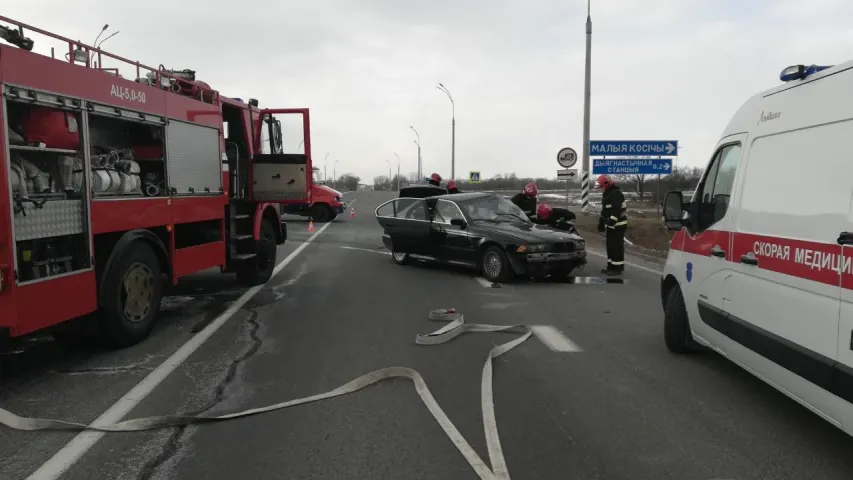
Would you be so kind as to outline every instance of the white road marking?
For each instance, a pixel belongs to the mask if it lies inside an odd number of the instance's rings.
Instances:
[[[140,403],[163,381],[230,319],[253,297],[266,285],[259,285],[249,289],[241,296],[224,312],[205,328],[194,336],[93,422],[93,425],[116,423]],[[57,479],[74,464],[104,436],[104,432],[87,431],[79,434],[32,474],[27,478],[33,480],[42,480]],[[326,223],[274,268],[273,276],[277,275],[290,263],[310,244],[333,223]]]
[[[491,282],[486,279],[482,277],[474,277],[474,280],[482,286],[486,288],[492,288],[492,282]]]
[[[567,352],[576,353],[584,351],[555,327],[548,325],[535,325],[530,328],[536,336],[550,349],[557,352]]]
[[[360,251],[368,252],[378,254],[387,255],[391,255],[391,252],[386,251],[382,250],[374,250],[363,248],[339,245],[338,247],[344,249]]]
[[[640,270],[657,275],[662,275],[662,271],[652,268],[647,267],[630,262],[625,262],[626,265],[636,269]],[[600,252],[593,250],[587,249],[587,253],[598,257],[606,259],[607,257],[605,253]]]

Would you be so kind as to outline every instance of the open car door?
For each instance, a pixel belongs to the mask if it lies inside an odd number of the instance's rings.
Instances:
[[[427,184],[425,185],[412,185],[400,188],[398,198],[425,198],[433,196],[449,194],[445,188]]]
[[[295,109],[261,109],[260,114],[260,121],[256,124],[259,129],[259,144],[253,159],[253,165],[251,173],[251,189],[254,200],[291,204],[296,203],[311,203],[310,195],[312,183],[312,169],[309,110],[305,107]],[[286,128],[282,129],[283,120]]]
[[[383,237],[383,243],[387,249],[393,252],[426,255],[431,255],[430,242],[431,223],[428,212],[426,201],[422,199],[408,198],[399,198],[386,202],[378,207],[375,212],[377,220],[384,230]]]

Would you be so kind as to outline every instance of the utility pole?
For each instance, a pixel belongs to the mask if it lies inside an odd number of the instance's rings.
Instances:
[[[397,178],[397,189],[399,192],[400,188],[400,168],[401,160],[398,154],[395,152],[394,154],[398,161]]]
[[[419,139],[419,134],[415,128],[415,127],[410,125],[410,129],[412,129],[418,138],[414,142],[417,146],[418,176],[418,182],[420,182],[423,177],[422,170],[421,153],[421,149]]]
[[[586,39],[585,83],[584,94],[584,113],[583,136],[582,180],[582,212],[588,212],[589,208],[590,150],[590,113],[591,91],[591,46],[592,28],[590,0],[587,0]]]
[[[326,154],[324,160],[324,170],[323,174],[324,182],[328,183],[327,172],[327,161],[330,154],[330,152]]]
[[[436,89],[438,89],[446,94],[450,101],[452,106],[452,154],[451,163],[452,161],[451,170],[451,179],[455,180],[455,104],[451,95],[449,91],[443,84],[439,82]]]

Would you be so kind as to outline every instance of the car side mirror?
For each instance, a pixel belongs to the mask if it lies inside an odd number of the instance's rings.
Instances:
[[[452,218],[450,222],[451,225],[457,226],[463,229],[467,228],[467,223],[464,219],[460,218]]]
[[[678,231],[684,226],[684,216],[685,206],[683,200],[683,194],[679,191],[671,191],[666,194],[663,207],[664,211],[664,221],[665,225],[669,230]]]

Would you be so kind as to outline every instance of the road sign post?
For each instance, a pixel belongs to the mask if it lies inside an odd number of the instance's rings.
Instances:
[[[557,175],[558,179],[566,179],[566,207],[568,210],[569,204],[569,186],[572,179],[577,176],[577,169],[571,168],[565,168],[567,169],[558,170]],[[576,163],[576,157],[575,160]]]
[[[570,179],[576,175],[576,169],[570,169],[576,164],[578,159],[577,153],[572,147],[565,147],[560,149],[557,155],[557,161],[560,166],[567,170],[558,170],[558,178],[566,178],[566,206],[568,209],[569,203],[569,185]]]

